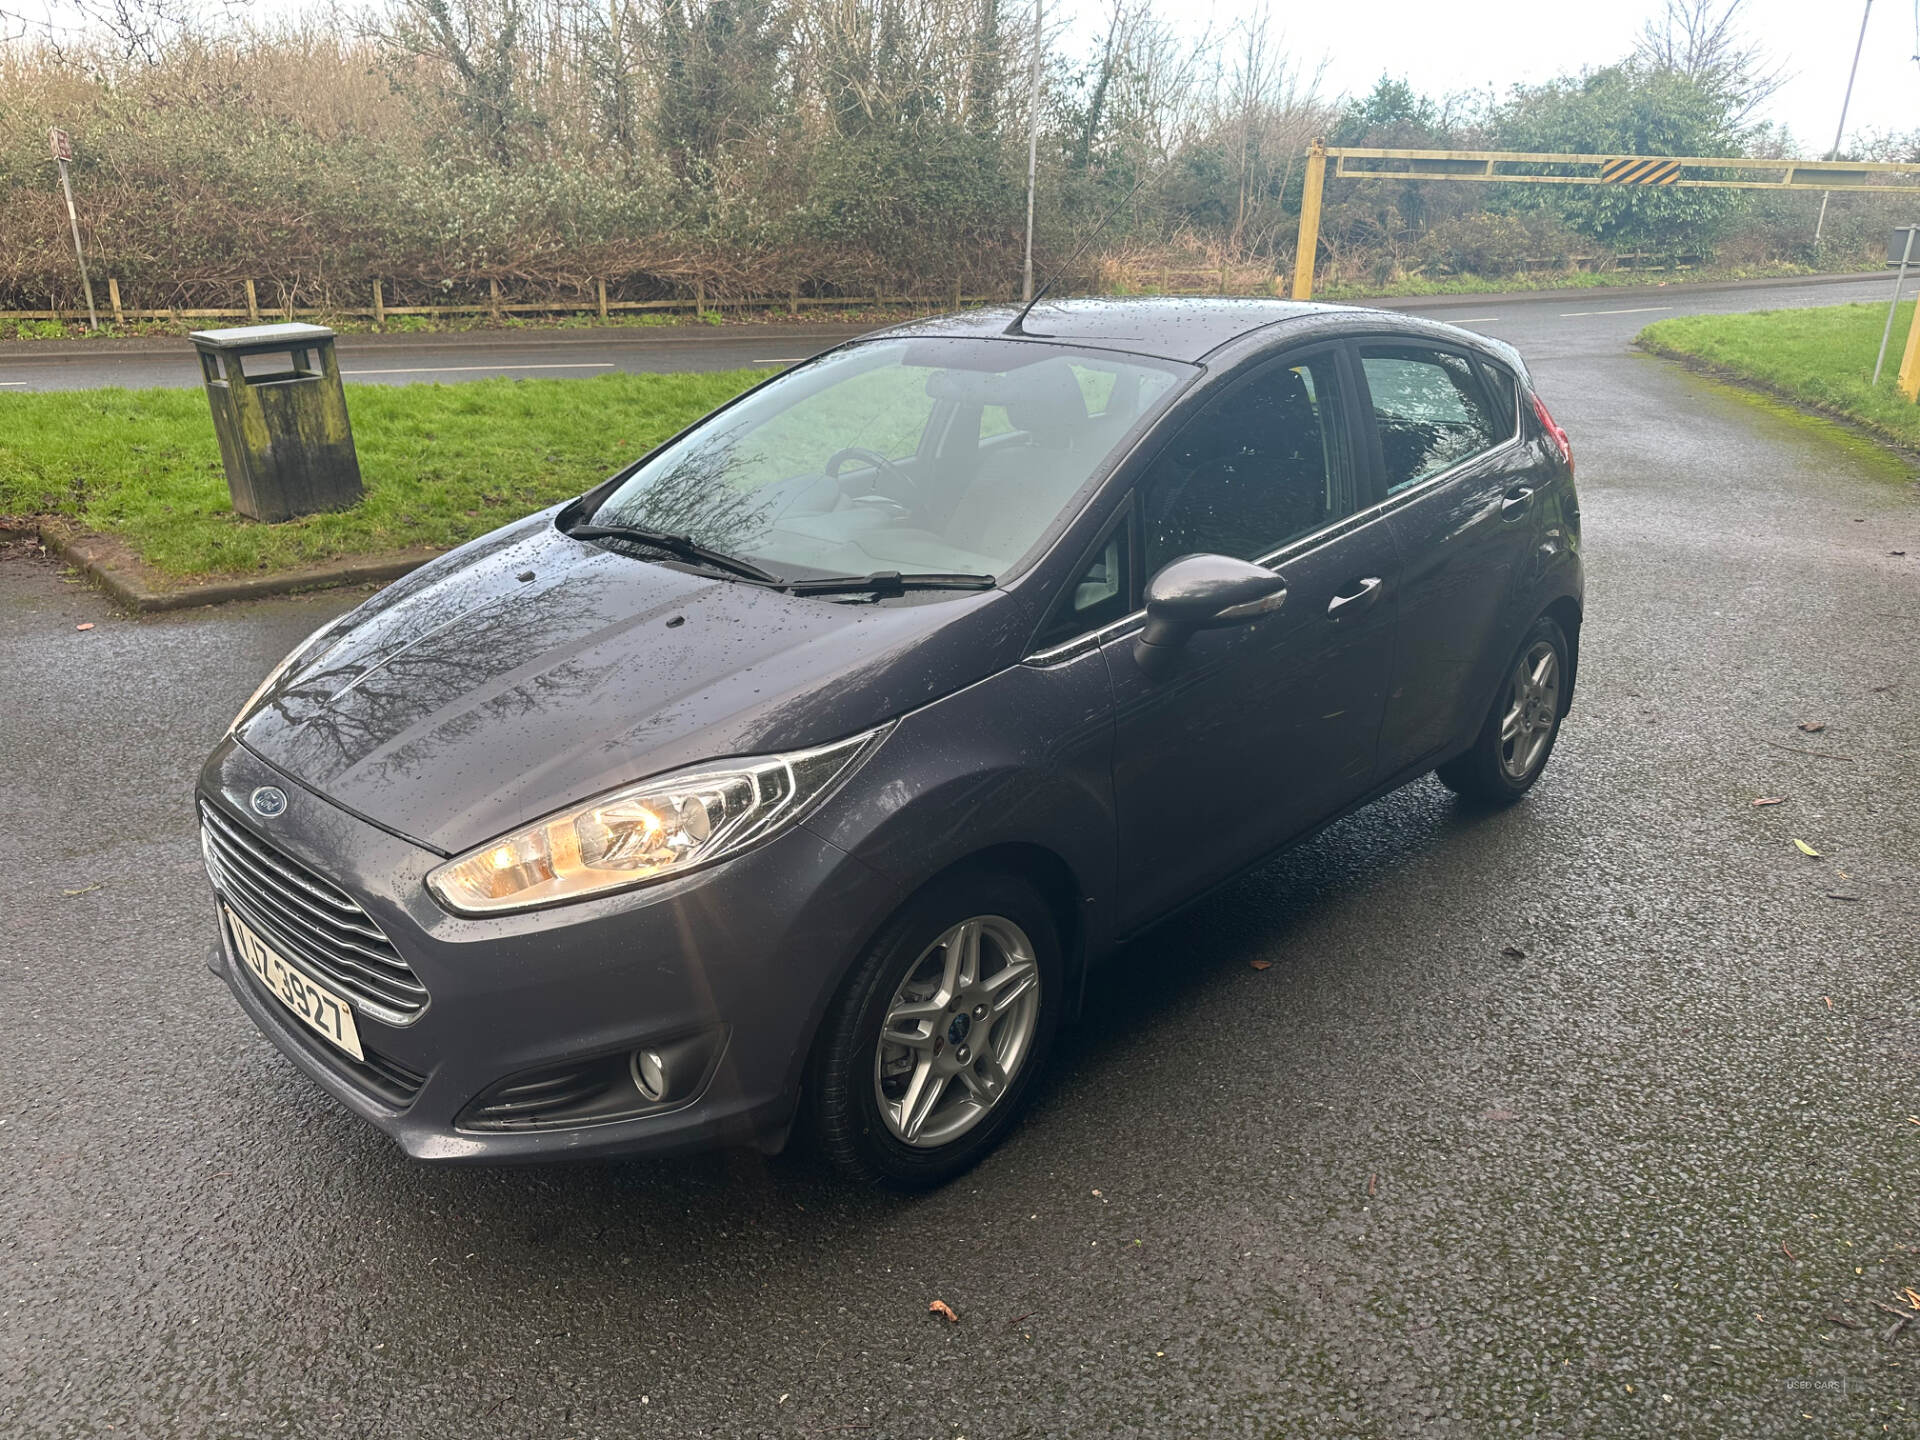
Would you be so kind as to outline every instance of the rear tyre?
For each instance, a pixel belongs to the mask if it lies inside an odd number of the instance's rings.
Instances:
[[[1519,647],[1472,748],[1436,769],[1437,778],[1462,797],[1501,806],[1520,799],[1537,781],[1552,754],[1560,725],[1569,667],[1568,643],[1556,621],[1543,616],[1530,628]]]
[[[1033,887],[1010,873],[972,870],[940,880],[909,902],[872,943],[824,1020],[808,1089],[809,1121],[823,1153],[844,1176],[893,1188],[922,1189],[941,1185],[975,1165],[1012,1127],[1050,1048],[1062,997],[1061,947],[1051,910]]]

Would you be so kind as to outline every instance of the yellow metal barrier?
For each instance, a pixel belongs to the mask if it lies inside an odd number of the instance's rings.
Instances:
[[[1760,189],[1821,191],[1906,190],[1883,182],[1887,177],[1920,180],[1920,164],[1727,157],[1648,157],[1544,152],[1461,151],[1327,146],[1317,140],[1309,150],[1292,292],[1293,299],[1310,300],[1328,160],[1335,161],[1332,178],[1464,181],[1556,185],[1654,185],[1670,189]],[[1905,389],[1910,372],[1920,370],[1911,335],[1900,381]]]

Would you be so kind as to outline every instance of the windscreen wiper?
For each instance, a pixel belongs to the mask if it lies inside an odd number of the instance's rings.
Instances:
[[[868,593],[877,596],[894,596],[913,590],[983,590],[995,588],[996,576],[975,573],[922,573],[876,572],[865,576],[834,576],[786,582],[782,587],[790,593],[798,595],[825,595],[847,593]]]
[[[762,584],[778,586],[784,583],[778,577],[746,560],[702,544],[689,536],[624,524],[604,525],[582,523],[568,529],[564,532],[579,540],[615,539],[649,546],[681,559],[701,563]]]

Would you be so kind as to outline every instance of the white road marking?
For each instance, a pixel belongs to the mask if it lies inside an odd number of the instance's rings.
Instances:
[[[25,388],[30,382],[0,382],[0,387],[18,387]]]
[[[1644,313],[1672,310],[1674,306],[1654,306],[1604,310],[1587,312],[1562,312],[1560,318],[1579,318],[1606,315]]]
[[[426,373],[448,373],[466,371],[494,371],[576,368],[615,368],[614,362],[560,362],[523,364],[448,366],[342,370],[342,376]]]
[[[1482,323],[1498,321],[1500,316],[1487,316],[1483,317],[1467,317],[1447,323],[1461,324]]]

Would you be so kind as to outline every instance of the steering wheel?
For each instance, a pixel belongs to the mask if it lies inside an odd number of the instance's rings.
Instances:
[[[836,451],[824,464],[823,473],[828,479],[838,482],[841,470],[848,461],[859,460],[887,477],[898,491],[904,492],[904,500],[918,500],[918,486],[894,462],[878,452],[865,447],[849,446]],[[903,500],[892,496],[882,496],[894,499],[894,503],[904,505]],[[864,497],[848,497],[856,500]]]

